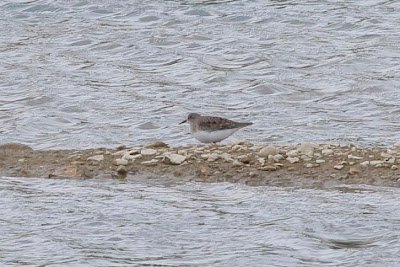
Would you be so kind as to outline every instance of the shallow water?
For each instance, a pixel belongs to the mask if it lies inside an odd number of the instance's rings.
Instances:
[[[124,1],[42,0],[20,1],[3,0],[0,6],[0,142],[21,142],[37,148],[82,148],[144,143],[159,139],[174,145],[197,142],[188,136],[188,127],[176,125],[190,112],[218,115],[241,121],[254,121],[254,125],[237,133],[237,137],[257,142],[348,142],[377,145],[390,144],[399,139],[400,56],[398,46],[400,42],[399,23],[400,2],[375,0],[361,1],[264,1],[260,0],[236,1],[229,0],[211,1],[206,0],[192,1]]]
[[[1,177],[0,182],[0,263],[7,266],[207,266],[396,266],[400,259],[398,252],[400,248],[400,212],[398,208],[400,192],[398,188],[359,186],[346,186],[320,190],[265,187],[251,187],[239,184],[221,183],[210,184],[192,183],[168,185],[154,184],[138,184],[133,181],[125,181],[105,179],[77,180],[65,180],[14,178]]]

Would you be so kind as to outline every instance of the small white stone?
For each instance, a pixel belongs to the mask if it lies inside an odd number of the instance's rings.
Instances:
[[[86,159],[89,161],[89,160],[96,161],[100,161],[104,160],[104,156],[102,155],[94,155],[96,156],[92,156]]]
[[[314,154],[314,145],[310,143],[303,143],[298,147],[298,151],[304,155],[312,158]]]
[[[139,154],[135,155],[134,156],[133,154],[132,159],[138,159],[143,158],[143,155]]]
[[[222,160],[223,159],[227,162],[233,161],[232,156],[231,155],[227,153],[223,153],[221,156]]]
[[[291,150],[289,151],[285,154],[289,157],[294,157],[298,156],[299,153],[298,150]]]
[[[265,164],[265,158],[258,158],[259,163],[260,161],[261,166],[264,166]]]
[[[322,155],[330,155],[334,153],[335,152],[331,149],[325,149],[321,151]]]
[[[361,163],[360,164],[360,165],[365,167],[366,166],[370,165],[370,161],[365,161]]]
[[[308,157],[310,156],[305,155],[301,155],[300,158],[304,161],[309,161],[313,158]]]
[[[289,157],[285,159],[291,163],[295,163],[300,161],[301,160],[297,157]]]
[[[388,158],[392,157],[392,155],[384,152],[383,152],[379,155],[382,155],[380,156],[384,158]]]
[[[279,154],[272,156],[273,160],[276,162],[277,162],[284,158],[283,155]]]
[[[158,152],[154,149],[142,149],[140,153],[142,154],[140,155],[147,156],[151,156],[156,154]]]
[[[386,159],[385,158],[385,162],[389,163],[390,164],[394,164],[395,163],[395,159],[393,156],[392,158]]]
[[[392,165],[391,168],[393,170],[397,170],[398,168],[398,166],[396,165]]]
[[[314,153],[314,156],[318,158],[320,158],[322,155],[319,153]]]
[[[278,150],[275,146],[270,145],[268,146],[267,146],[261,149],[258,154],[260,155],[258,156],[264,157],[268,157],[269,155],[273,155],[271,156],[278,154],[279,151]]]
[[[335,164],[334,169],[340,170],[344,168],[344,165],[336,165]]]
[[[183,163],[186,159],[186,156],[181,155],[177,154],[165,154],[166,159],[167,158],[169,163],[173,165],[179,165]]]
[[[274,166],[276,166],[280,168],[284,167],[284,164],[280,163],[274,163]]]
[[[309,163],[307,165],[306,163],[306,168],[312,168],[313,166],[313,164]]]
[[[348,157],[350,159],[354,159],[359,160],[363,159],[363,157],[355,156],[354,156],[351,154],[349,154]]]
[[[155,165],[160,161],[156,159],[153,159],[149,161],[144,161],[140,164],[147,166],[153,166]]]
[[[381,160],[376,160],[374,161],[370,161],[370,165],[375,166],[382,165],[384,162]]]
[[[315,161],[317,164],[325,163],[325,160],[321,159],[319,159]]]
[[[356,165],[354,164],[356,163],[352,161],[348,163],[350,166]]]
[[[131,160],[135,159],[135,156],[132,155],[128,153],[125,153],[122,157],[122,159]]]
[[[116,159],[114,162],[115,165],[121,165],[125,166],[128,165],[128,160],[124,159]]]
[[[348,165],[348,162],[346,161],[342,161],[337,164],[339,165]]]
[[[213,162],[219,159],[221,157],[216,153],[211,153],[208,158],[209,163],[210,162]]]
[[[234,165],[232,166],[242,166],[243,164],[243,163],[237,160],[234,160],[232,164]]]

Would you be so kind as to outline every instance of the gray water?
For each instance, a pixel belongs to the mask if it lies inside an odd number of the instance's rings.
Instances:
[[[196,143],[188,134],[188,128],[176,125],[190,112],[217,115],[241,121],[251,121],[256,124],[238,133],[236,137],[258,142],[290,143],[307,141],[318,142],[350,142],[365,145],[387,145],[399,140],[400,94],[400,2],[387,0],[343,1],[278,1],[251,0],[243,1],[221,0],[217,1],[113,0],[90,1],[76,0],[2,0],[0,6],[0,142],[21,142],[37,148],[75,148],[110,147],[120,144],[133,145],[145,143],[158,139],[174,145]]]
[[[193,183],[169,185],[155,184],[138,184],[133,181],[125,181],[105,179],[79,180],[65,180],[14,178],[2,177],[0,181],[0,263],[4,266],[249,266],[397,266],[400,259],[400,211],[398,207],[400,199],[400,189],[359,186],[347,186],[321,190],[263,187],[250,187],[245,185],[224,183],[215,184]]]

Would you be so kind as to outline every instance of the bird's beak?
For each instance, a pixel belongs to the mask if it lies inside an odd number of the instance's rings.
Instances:
[[[185,120],[180,123],[178,124],[182,124],[187,122],[187,120]]]

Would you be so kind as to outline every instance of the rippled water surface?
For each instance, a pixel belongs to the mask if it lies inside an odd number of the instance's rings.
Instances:
[[[355,186],[340,187],[322,190],[258,187],[249,187],[244,185],[224,183],[214,184],[192,183],[177,185],[138,184],[131,181],[122,181],[106,179],[78,180],[63,180],[15,178],[2,177],[0,181],[0,263],[5,266],[204,266],[396,266],[400,260],[400,213],[399,209],[400,193],[399,188],[387,188]]]
[[[388,0],[344,1],[270,1],[259,0],[237,1],[184,1],[144,0],[120,1],[2,0],[0,6],[0,142],[22,142],[37,148],[76,148],[145,143],[157,139],[173,144],[196,143],[188,136],[188,128],[176,125],[190,112],[218,115],[242,121],[253,121],[255,125],[242,130],[237,136],[258,142],[295,142],[302,141],[325,142],[353,142],[363,144],[388,144],[399,140],[400,54],[398,47],[400,40],[400,2]]]

